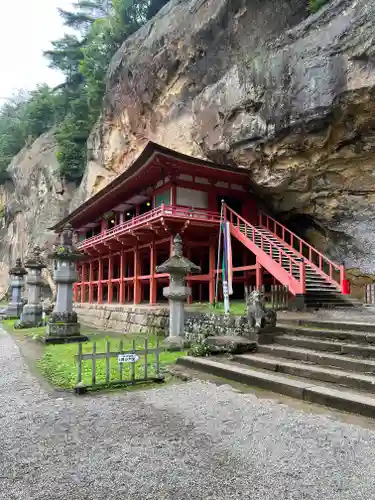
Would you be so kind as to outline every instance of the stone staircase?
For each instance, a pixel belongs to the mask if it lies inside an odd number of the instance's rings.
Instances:
[[[187,357],[178,359],[178,363],[188,367],[239,382],[300,399],[375,418],[375,324],[341,323],[330,321],[296,321],[282,324],[277,327],[271,343],[259,345],[256,352],[238,355],[227,358],[215,356],[207,358],[197,358]]]
[[[305,260],[305,275],[306,291],[304,299],[307,307],[311,308],[334,307],[352,307],[358,304],[341,293],[338,287],[317,270],[308,260],[303,258],[301,254],[285,243],[268,230],[262,227],[257,227],[258,232],[255,236],[255,244],[260,245],[261,234],[266,237],[263,242],[263,246],[266,252],[272,251],[272,255],[275,259],[277,253],[277,249],[281,249],[287,255],[300,262]],[[292,274],[295,278],[299,279],[300,275],[300,267],[293,263]],[[290,262],[288,257],[282,257],[282,267],[289,270]],[[249,234],[249,229],[242,225],[241,232],[245,231]]]
[[[279,282],[289,289],[290,294],[297,298],[296,304],[301,309],[305,307],[314,308],[352,307],[359,304],[343,293],[343,289],[345,281],[345,266],[335,263],[321,253],[281,224],[270,217],[265,215],[261,216],[258,225],[253,225],[229,207],[224,205],[225,220],[229,222],[231,234],[255,255],[259,264]]]

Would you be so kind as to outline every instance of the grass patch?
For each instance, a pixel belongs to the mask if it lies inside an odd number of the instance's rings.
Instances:
[[[45,346],[44,355],[37,363],[38,368],[45,378],[55,386],[64,389],[73,389],[77,381],[77,364],[75,359],[78,349],[77,344],[63,344],[61,345],[51,345]],[[132,337],[128,336],[116,337],[107,336],[98,339],[94,337],[88,342],[82,344],[83,353],[92,353],[93,341],[96,341],[96,349],[97,353],[105,353],[107,342],[110,342],[110,348],[112,352],[119,350],[119,344],[122,339],[125,352],[132,349],[132,341],[134,340],[136,349],[143,350],[145,337],[141,336]],[[122,379],[131,379],[131,374],[132,366],[130,363],[118,364],[116,358],[110,359],[110,382],[119,380],[121,365],[122,367]],[[175,363],[177,359],[185,354],[184,352],[161,352],[159,358],[161,370],[168,365]],[[96,363],[96,383],[106,382],[106,359],[99,359]],[[83,363],[82,375],[83,381],[86,385],[91,385],[92,381],[92,364],[91,360],[84,360]],[[143,378],[144,374],[144,355],[139,355],[140,358],[134,365],[135,374],[136,378]],[[150,354],[147,359],[148,377],[156,376],[155,355]],[[157,338],[153,336],[148,336],[148,343],[149,348],[155,347]]]
[[[15,320],[3,320],[3,326],[8,332],[22,340],[24,350],[30,349],[34,345],[40,348],[39,358],[34,359],[38,370],[48,382],[57,388],[68,390],[73,390],[77,382],[77,363],[75,357],[78,352],[78,343],[47,345],[31,340],[36,336],[42,336],[45,332],[45,327],[25,329],[14,329]],[[118,351],[122,340],[124,352],[131,350],[133,341],[137,350],[143,350],[146,336],[140,335],[132,336],[106,332],[83,326],[82,333],[88,335],[90,340],[82,344],[82,352],[91,354],[94,340],[96,344],[96,352],[101,353],[106,351],[107,342],[110,342],[110,350],[114,352]],[[177,358],[187,354],[183,352],[166,352],[160,352],[159,359],[160,372],[167,366],[176,362]],[[96,383],[106,382],[106,359],[101,359],[96,361]],[[92,364],[91,360],[84,360],[82,374],[84,383],[90,385],[92,381]],[[110,382],[120,379],[120,368],[115,357],[110,362]],[[136,378],[144,378],[144,355],[139,355],[140,359],[134,364]],[[155,355],[150,354],[147,358],[148,377],[156,376]],[[122,368],[122,379],[130,379],[132,367],[131,363],[123,363]],[[147,336],[149,348],[156,348],[157,336]],[[160,342],[164,338],[159,338]]]
[[[209,313],[224,314],[224,303],[217,303],[215,308],[212,304],[206,303],[194,304],[189,306],[188,310]],[[230,313],[237,316],[241,316],[245,314],[245,301],[230,301]]]
[[[37,335],[39,336],[45,333],[45,327],[40,327],[25,329],[16,329],[15,330],[14,325],[17,320],[13,319],[7,319],[2,321],[2,323],[4,327],[7,331],[20,337],[32,338]]]

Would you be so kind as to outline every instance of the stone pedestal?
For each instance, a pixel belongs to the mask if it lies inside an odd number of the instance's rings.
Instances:
[[[80,335],[80,325],[78,322],[77,315],[73,310],[73,284],[78,280],[78,274],[76,270],[76,262],[85,256],[73,247],[73,232],[70,225],[67,225],[62,232],[58,246],[50,256],[54,261],[54,278],[57,288],[56,303],[53,311],[50,315],[47,323],[45,341],[47,343],[63,343],[89,340],[86,336]]]
[[[27,303],[23,308],[20,321],[16,326],[23,328],[27,328],[36,327],[42,325],[43,319],[43,310],[41,300],[41,293],[44,282],[42,275],[42,270],[45,266],[41,258],[41,250],[37,245],[26,261],[25,266],[28,271],[26,285],[27,283]]]
[[[157,273],[170,273],[170,286],[163,289],[163,294],[169,301],[169,335],[164,344],[168,350],[181,350],[186,345],[184,327],[184,304],[187,297],[190,293],[190,289],[185,286],[185,276],[192,272],[199,273],[201,268],[182,256],[182,241],[180,235],[175,236],[172,254],[171,258],[161,265],[157,267]]]
[[[22,265],[21,259],[17,258],[15,266],[9,272],[10,276],[11,296],[11,300],[7,308],[6,316],[9,318],[13,318],[15,319],[20,317],[24,305],[24,301],[22,299],[22,288],[24,285],[24,277],[27,273],[26,269]]]

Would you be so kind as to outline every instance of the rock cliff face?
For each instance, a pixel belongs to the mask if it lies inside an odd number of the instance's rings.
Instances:
[[[360,283],[364,274],[375,275],[375,204],[375,45],[374,40],[375,4],[366,0],[332,0],[316,14],[308,17],[305,0],[171,0],[156,17],[125,42],[114,58],[110,67],[102,118],[92,132],[89,143],[89,160],[82,184],[74,194],[70,208],[76,207],[131,164],[149,139],[181,152],[249,168],[249,174],[282,218],[337,260],[344,259]],[[35,166],[35,175],[47,176],[52,187],[43,197],[35,186],[33,194],[24,194],[29,187],[28,181],[15,175],[14,193],[8,198],[24,204],[15,216],[16,238],[8,227],[11,244],[0,252],[14,257],[16,246],[39,234],[43,225],[34,216],[39,202],[56,210],[65,209],[70,199],[70,190],[61,195],[46,170]],[[14,168],[26,160],[24,151],[13,163]],[[24,208],[31,197],[33,208]]]
[[[124,43],[114,58],[110,67],[104,113],[92,136],[92,154],[76,203],[85,198],[132,162],[149,138],[182,152],[247,167],[252,178],[272,201],[274,209],[300,232],[305,232],[315,245],[353,269],[352,275],[375,274],[375,252],[373,235],[375,227],[375,58],[374,32],[375,4],[366,0],[333,0],[316,14],[306,17],[306,3],[299,0],[172,0],[155,18]]]
[[[8,282],[8,272],[18,256],[24,258],[31,246],[38,244],[45,249],[50,248],[55,240],[57,235],[46,230],[67,213],[73,190],[71,186],[64,185],[56,174],[57,167],[55,142],[52,131],[41,137],[32,144],[24,148],[13,160],[8,169],[12,180],[1,187],[0,192],[1,217],[0,222],[0,296],[6,291]],[[45,274],[46,280],[54,292],[54,285],[48,268]]]

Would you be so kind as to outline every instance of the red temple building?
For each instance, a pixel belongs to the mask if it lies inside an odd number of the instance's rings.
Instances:
[[[233,272],[233,298],[244,298],[244,285],[260,286],[278,283],[287,287],[291,296],[313,305],[324,303],[338,304],[344,302],[345,274],[343,266],[334,263],[265,212],[261,199],[256,195],[247,170],[213,163],[184,155],[150,142],[135,162],[112,182],[52,228],[59,233],[67,222],[73,226],[78,239],[77,248],[88,256],[79,265],[79,280],[75,285],[74,297],[76,302],[135,304],[145,303],[154,304],[163,301],[162,289],[170,281],[167,275],[156,273],[156,268],[170,256],[173,237],[178,233],[182,236],[185,256],[201,267],[201,274],[186,277],[192,290],[191,301],[214,301],[216,276],[222,278],[217,259],[221,211],[224,220],[229,221],[232,238]]]

